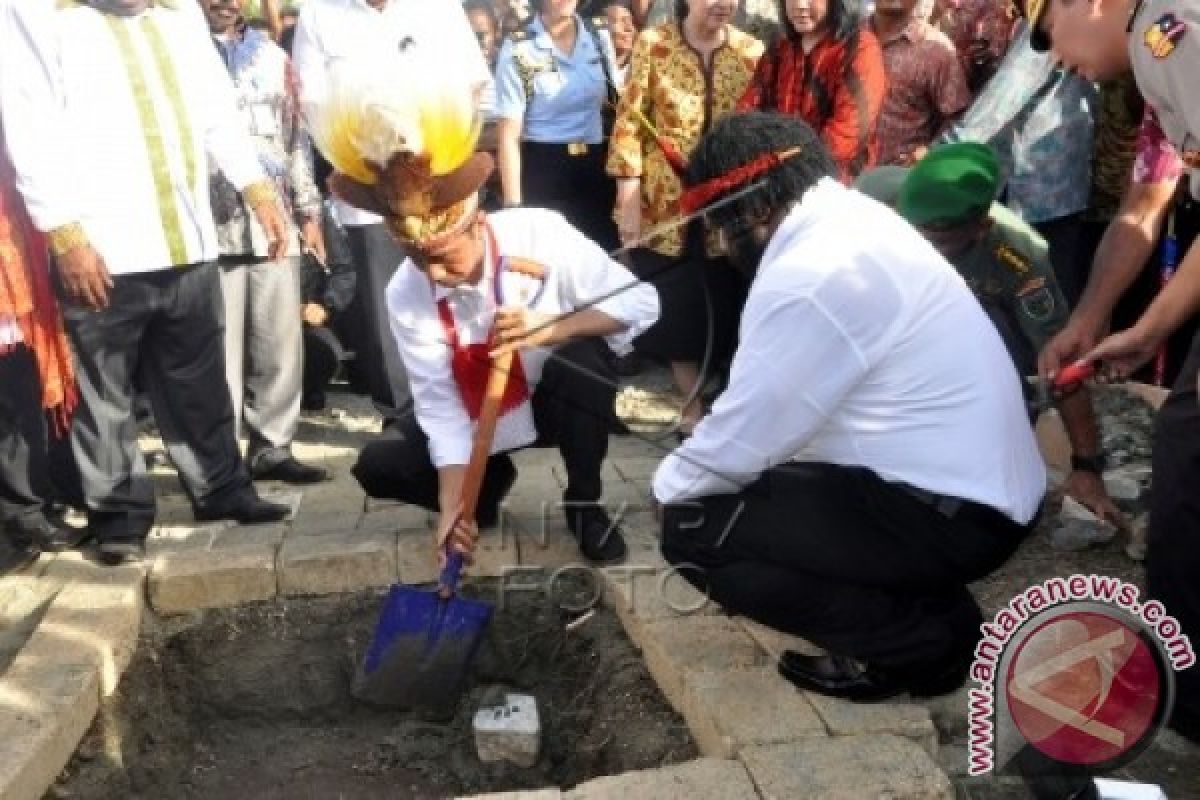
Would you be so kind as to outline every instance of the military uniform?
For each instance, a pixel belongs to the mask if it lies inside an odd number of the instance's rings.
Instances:
[[[1200,482],[1200,400],[1196,391],[1200,369],[1200,335],[1195,340],[1172,391],[1157,416],[1153,460],[1154,485],[1148,534],[1147,585],[1149,595],[1161,602],[1194,640],[1200,635],[1200,496],[1195,491]],[[1147,0],[1136,10],[1130,24],[1129,51],[1136,82],[1147,103],[1154,109],[1166,138],[1176,147],[1190,170],[1190,187],[1193,197],[1200,199],[1200,96],[1195,89],[1200,70],[1200,0]],[[1200,666],[1177,673],[1177,699],[1172,725],[1194,737],[1200,737]]]
[[[615,200],[615,185],[605,172],[605,108],[616,108],[615,56],[603,16],[587,19],[576,15],[577,35],[573,51],[567,55],[558,50],[538,15],[526,29],[511,34],[501,47],[496,66],[496,117],[521,122],[521,198],[524,205],[557,210],[593,241],[610,250],[618,244],[611,213]]]
[[[985,239],[965,253],[951,261],[996,325],[1021,375],[1036,374],[1036,355],[1048,341],[1064,327],[1070,310],[1050,262],[1047,243],[1033,228],[1004,206],[994,203],[989,213],[993,225]]]

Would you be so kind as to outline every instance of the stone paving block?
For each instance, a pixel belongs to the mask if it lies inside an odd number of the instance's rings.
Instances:
[[[785,651],[792,650],[809,655],[819,655],[823,653],[822,649],[802,638],[781,632],[741,616],[734,618],[742,627],[764,650],[772,661],[778,661]]]
[[[764,800],[863,800],[867,798],[887,798],[891,800],[953,800],[955,795],[953,785],[924,750],[908,739],[886,735],[803,739],[789,744],[745,748],[740,755]]]
[[[7,800],[40,800],[67,763],[98,710],[100,678],[95,665],[83,659],[74,660],[59,649],[60,642],[47,634],[35,635],[0,679],[0,780],[0,798]]]
[[[426,532],[431,531],[436,523],[436,516],[427,510],[410,504],[401,504],[374,511],[370,511],[361,517],[358,524],[358,530],[366,532],[383,532],[396,533],[402,531],[411,531]]]
[[[563,567],[581,565],[586,563],[581,555],[576,538],[568,531],[560,510],[553,510],[544,515],[517,515],[506,512],[502,514],[500,529],[508,536],[517,537],[521,566],[526,567],[541,567],[550,572]]]
[[[859,704],[811,693],[804,693],[833,736],[852,736],[868,734],[891,734],[912,740],[932,756],[937,756],[938,734],[928,709],[918,705],[893,703]]]
[[[277,546],[282,543],[288,530],[288,523],[280,522],[252,525],[234,525],[214,532],[209,546],[210,550],[241,548],[249,546]]]
[[[639,456],[617,459],[614,463],[615,468],[621,475],[624,480],[637,485],[649,486],[655,473],[665,457],[665,454],[660,456]]]
[[[709,672],[766,666],[766,659],[762,651],[732,620],[722,616],[694,616],[648,622],[628,632],[642,649],[646,664],[666,698],[677,710],[683,706],[683,677],[686,670]]]
[[[40,637],[48,637],[63,660],[69,663],[89,663],[97,670],[102,694],[107,697],[113,693],[137,646],[143,605],[145,576],[142,568],[130,566],[108,568],[89,564],[91,570],[87,578],[70,581],[55,597],[27,645],[36,645]]]
[[[294,536],[285,541],[279,550],[277,564],[279,591],[281,595],[316,595],[355,591],[361,589],[388,586],[395,582],[398,574],[396,534],[388,532],[365,532],[360,530],[322,536]]]
[[[774,667],[718,672],[685,671],[682,713],[701,752],[708,757],[733,758],[746,746],[780,744],[806,738],[827,736],[826,728],[805,697],[775,672]]]
[[[461,796],[456,800],[560,800],[564,797],[560,789],[554,788],[473,795],[469,797]]]
[[[299,519],[310,513],[360,513],[364,511],[368,500],[356,481],[349,477],[342,479],[340,475],[346,475],[347,468],[331,467],[339,474],[339,478],[333,481],[304,488]]]
[[[339,534],[356,529],[364,515],[361,510],[355,511],[344,510],[340,511],[303,511],[291,524],[290,536],[322,536],[332,534]]]
[[[702,758],[690,762],[656,769],[628,772],[620,775],[598,778],[580,785],[564,794],[564,800],[751,800],[759,796],[743,765],[738,762],[709,758]]]
[[[491,578],[502,577],[521,565],[519,541],[516,531],[501,526],[482,530],[475,551],[474,563],[467,568],[467,574],[474,577],[486,577]]]
[[[164,555],[155,560],[149,577],[149,599],[152,607],[161,614],[174,614],[203,608],[226,607],[270,599],[277,594],[276,565],[276,547],[272,545],[251,546],[204,551],[183,551]]]
[[[399,583],[410,585],[430,584],[438,580],[439,571],[432,542],[432,532],[403,531],[397,537],[397,573]]]
[[[179,522],[155,525],[146,540],[147,555],[152,559],[162,553],[180,550],[208,549],[216,533],[237,526],[231,519],[204,523],[190,522]]]
[[[701,615],[716,615],[720,613],[719,607],[688,583],[680,573],[672,568],[657,568],[639,565],[624,565],[604,569],[606,588],[605,600],[615,611],[627,630],[631,631],[649,622]]]

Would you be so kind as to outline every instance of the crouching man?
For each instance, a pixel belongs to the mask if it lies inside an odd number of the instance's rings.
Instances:
[[[473,533],[455,523],[464,474],[490,368],[489,353],[517,349],[478,503],[478,523],[485,527],[496,522],[501,501],[516,480],[516,470],[507,453],[531,445],[558,445],[565,465],[568,484],[562,498],[567,520],[585,558],[597,564],[620,562],[627,552],[622,536],[601,506],[602,474],[617,386],[607,348],[628,353],[631,341],[658,319],[658,295],[554,212],[522,208],[488,215],[479,209],[479,192],[493,170],[491,155],[478,154],[453,173],[406,184],[429,189],[430,203],[411,203],[423,212],[387,220],[407,255],[386,289],[390,320],[414,396],[415,417],[399,419],[362,451],[353,472],[368,495],[400,500],[441,512],[438,541],[453,533],[455,541],[467,547]],[[360,207],[371,207],[372,197],[343,180],[340,186],[334,189]]]
[[[828,655],[783,654],[780,671],[801,688],[858,701],[879,701],[903,692],[931,696],[957,688],[967,673],[983,615],[966,586],[1001,566],[1028,533],[1044,493],[1045,473],[1004,344],[959,275],[921,236],[890,210],[837,183],[835,166],[814,132],[799,120],[771,114],[738,114],[719,121],[692,154],[683,207],[704,210],[734,264],[753,276],[728,387],[690,439],[664,461],[654,477],[654,494],[663,508],[663,553],[694,584],[726,609],[819,644]]]

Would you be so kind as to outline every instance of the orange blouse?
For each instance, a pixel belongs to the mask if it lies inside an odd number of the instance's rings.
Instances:
[[[677,218],[681,184],[659,147],[638,119],[639,110],[663,137],[670,140],[686,158],[716,119],[732,111],[748,85],[764,49],[760,41],[728,25],[725,43],[714,52],[707,70],[698,52],[685,40],[678,22],[669,22],[641,32],[633,50],[629,80],[620,101],[608,153],[607,172],[617,178],[641,178],[643,232]],[[665,255],[676,256],[682,252],[685,229],[681,226],[650,240],[646,246]]]

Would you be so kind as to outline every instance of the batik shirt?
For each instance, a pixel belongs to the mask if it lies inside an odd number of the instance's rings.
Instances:
[[[670,141],[686,158],[715,120],[732,111],[747,87],[764,48],[759,41],[728,25],[725,43],[712,53],[711,66],[707,71],[699,54],[686,42],[678,23],[667,23],[639,34],[632,56],[631,75],[619,105],[607,162],[608,174],[620,178],[641,178],[643,232],[677,218],[681,183],[660,148],[639,121],[636,111],[640,111],[663,137]],[[683,245],[684,227],[677,227],[651,240],[647,246],[665,255],[680,255]]]
[[[1031,48],[1027,26],[1023,26],[998,71],[959,122],[942,136],[941,141],[973,141],[991,144],[1000,159],[1007,181],[1007,204],[1031,225],[1055,219],[1086,209],[1088,201],[1096,87],[1091,82],[1058,66],[1051,54],[1038,52]]]
[[[880,37],[888,83],[888,88],[878,122],[879,165],[906,163],[918,147],[927,147],[944,125],[967,107],[971,98],[955,49],[947,37],[922,20],[914,18],[900,33],[886,38]]]
[[[239,115],[256,144],[259,161],[268,177],[276,184],[278,195],[288,207],[288,217],[294,219],[319,219],[321,198],[314,181],[310,141],[301,127],[297,104],[296,84],[285,52],[259,30],[247,29],[228,41],[215,40],[215,44],[235,84]],[[269,245],[265,235],[235,188],[210,159],[212,204],[221,255],[267,257]],[[299,253],[298,234],[293,224],[289,240],[290,255]]]

